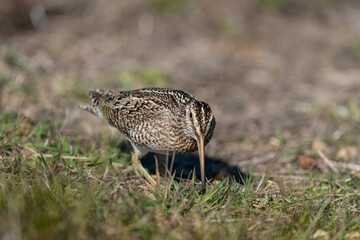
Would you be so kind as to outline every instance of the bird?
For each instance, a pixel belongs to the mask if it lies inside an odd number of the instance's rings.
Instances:
[[[209,142],[213,135],[216,123],[213,113],[209,105],[205,102],[197,100],[193,95],[185,91],[166,88],[144,88],[135,90],[123,91],[104,90],[98,89],[89,91],[89,96],[91,100],[91,104],[82,105],[82,108],[104,119],[112,126],[116,128],[123,133],[133,148],[132,155],[132,162],[136,174],[142,174],[151,184],[155,184],[155,181],[143,167],[140,162],[140,158],[150,152],[165,154],[171,152],[174,154],[184,154],[194,152],[198,150],[199,155],[201,178],[201,184],[203,191],[206,187],[205,176],[205,147]]]

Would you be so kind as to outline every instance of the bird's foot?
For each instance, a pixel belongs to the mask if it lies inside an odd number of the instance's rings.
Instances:
[[[145,177],[146,180],[153,186],[157,185],[156,184],[156,182],[151,176],[148,172],[142,165],[140,161],[135,155],[136,154],[132,153],[132,160],[133,166],[135,173],[137,176],[141,176]]]

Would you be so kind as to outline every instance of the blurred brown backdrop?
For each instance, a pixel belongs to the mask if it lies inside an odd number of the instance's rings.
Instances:
[[[277,0],[220,0],[153,0],[149,1],[133,0],[124,1],[114,0],[13,0],[0,0],[0,55],[1,111],[17,111],[23,96],[22,113],[33,119],[50,118],[59,122],[62,131],[75,141],[85,141],[91,136],[101,135],[108,126],[99,127],[98,121],[73,108],[76,104],[88,101],[86,96],[88,88],[129,89],[154,86],[177,88],[188,91],[211,105],[217,120],[217,126],[213,141],[208,146],[207,153],[243,167],[256,166],[260,170],[298,168],[293,156],[309,147],[314,140],[321,140],[329,145],[334,155],[341,146],[340,138],[351,138],[351,144],[355,145],[359,142],[354,130],[354,125],[334,120],[334,115],[349,119],[360,98],[360,0],[321,0],[317,1]],[[352,160],[358,162],[358,157]]]

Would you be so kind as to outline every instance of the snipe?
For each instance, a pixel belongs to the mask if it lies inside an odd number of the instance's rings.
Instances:
[[[159,88],[145,88],[143,89],[128,91],[114,91],[94,90],[89,92],[92,104],[81,106],[90,112],[102,117],[106,119],[111,126],[115,127],[126,136],[133,148],[132,160],[134,165],[135,170],[140,171],[152,184],[156,183],[142,166],[139,159],[149,151],[164,154],[168,151],[177,154],[189,153],[198,150],[199,154],[202,186],[205,189],[205,170],[204,147],[209,142],[212,137],[215,126],[215,119],[210,107],[207,103],[198,100],[192,95],[184,91]]]

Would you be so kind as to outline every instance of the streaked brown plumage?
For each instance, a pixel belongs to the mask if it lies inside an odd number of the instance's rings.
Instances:
[[[125,135],[134,148],[135,158],[138,159],[149,151],[164,154],[168,151],[176,154],[189,153],[199,150],[202,176],[203,187],[205,186],[204,165],[204,146],[211,140],[215,126],[215,119],[208,104],[197,100],[194,96],[185,91],[159,88],[147,88],[131,91],[112,91],[96,90],[88,92],[93,104],[83,106],[83,108],[99,116],[103,117],[114,127],[115,127]]]

